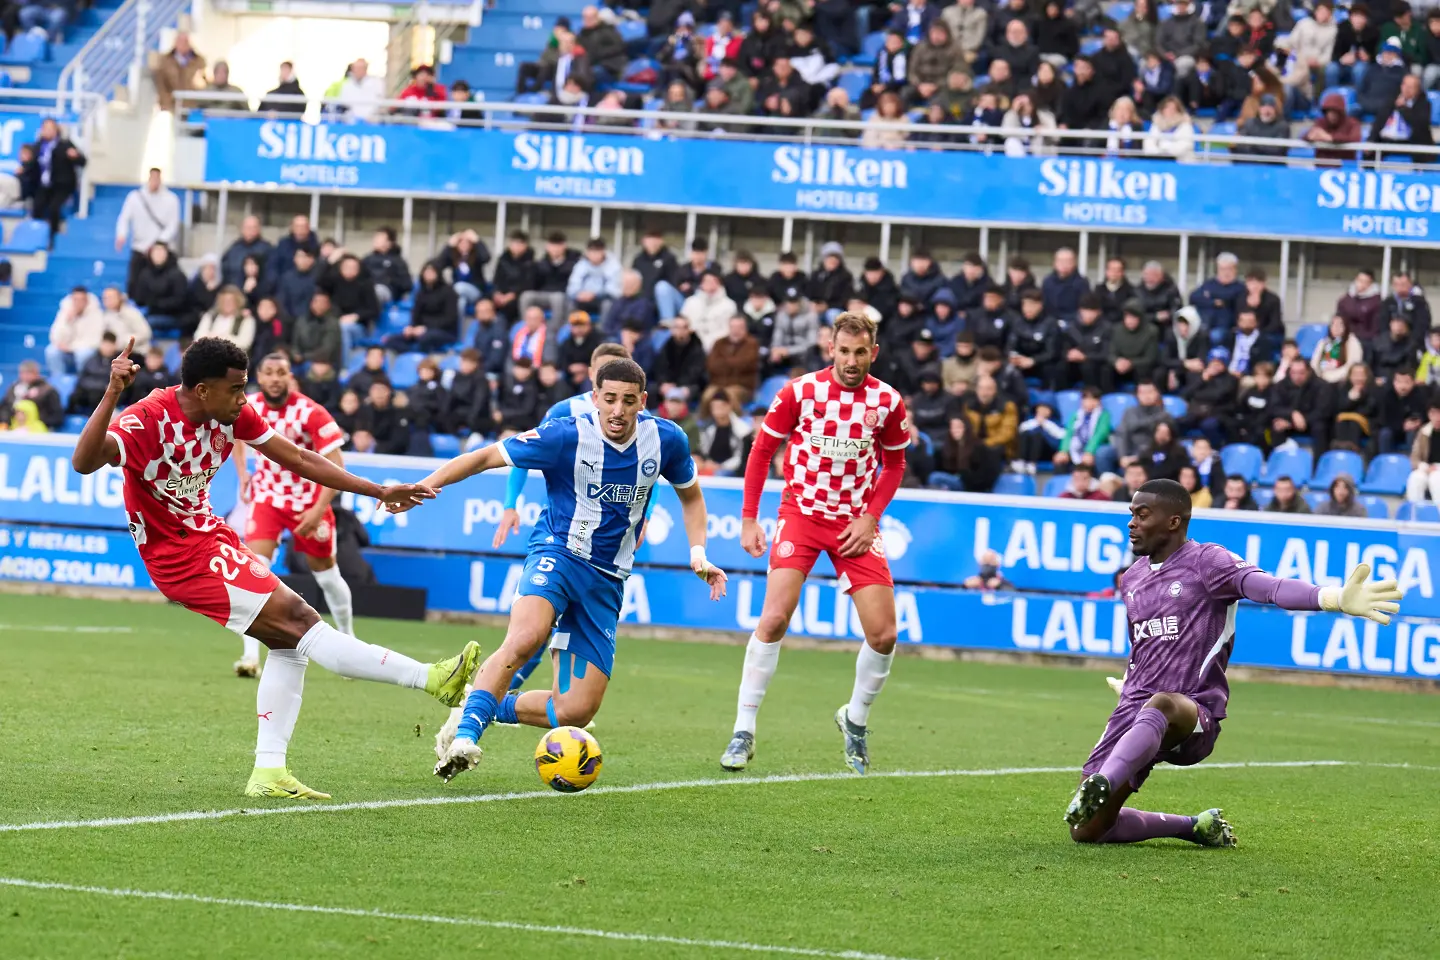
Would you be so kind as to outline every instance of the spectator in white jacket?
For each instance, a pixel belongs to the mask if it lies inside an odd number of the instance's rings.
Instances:
[[[685,300],[680,313],[687,319],[707,354],[715,343],[728,334],[730,318],[740,312],[737,306],[725,292],[721,275],[713,270],[708,270],[702,275],[697,292]]]
[[[126,289],[127,295],[133,296],[136,277],[147,263],[149,250],[158,241],[173,249],[177,247],[181,223],[181,207],[178,195],[163,185],[159,168],[150,168],[145,186],[130,191],[127,196],[116,224],[115,247],[117,252],[122,251],[128,241],[131,250]]]
[[[1283,78],[1286,85],[1297,89],[1309,100],[1313,100],[1317,91],[1323,90],[1325,69],[1331,63],[1338,28],[1334,20],[1331,0],[1318,0],[1311,17],[1298,21],[1288,36],[1289,48],[1294,62]],[[1277,40],[1277,49],[1281,46]]]
[[[368,74],[368,61],[362,58],[353,62],[341,84],[338,99],[352,121],[374,123],[380,112],[379,103],[386,98],[383,79]]]
[[[582,310],[594,317],[602,316],[610,302],[621,295],[621,278],[623,270],[619,261],[607,252],[605,241],[599,237],[594,237],[587,243],[584,255],[572,269],[566,287],[566,294],[571,304],[570,311]]]
[[[209,336],[219,337],[230,341],[248,352],[254,342],[256,329],[255,320],[246,306],[246,298],[238,287],[227,285],[217,293],[214,307],[203,316],[194,335],[196,339]]]
[[[1178,98],[1172,96],[1164,99],[1159,106],[1144,140],[1144,153],[1151,158],[1177,160],[1181,162],[1193,161],[1196,132],[1194,123]]]
[[[152,331],[146,319],[135,306],[127,301],[122,291],[117,286],[109,286],[102,291],[101,300],[104,329],[113,333],[119,346],[123,348],[130,338],[134,338],[133,354],[139,357],[151,346]]]
[[[77,286],[61,302],[51,327],[45,353],[47,367],[52,379],[80,369],[88,358],[98,350],[105,327],[100,301],[83,286]]]

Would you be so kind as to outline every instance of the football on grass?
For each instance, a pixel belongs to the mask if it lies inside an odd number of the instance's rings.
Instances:
[[[580,792],[593,784],[600,774],[602,766],[601,748],[593,736],[584,730],[576,727],[564,726],[550,730],[541,739],[535,751],[536,769],[542,781],[555,790],[566,793]]]

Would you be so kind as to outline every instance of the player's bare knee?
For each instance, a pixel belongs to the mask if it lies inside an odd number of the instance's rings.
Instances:
[[[882,655],[890,655],[894,650],[898,637],[898,630],[893,624],[871,635],[867,633],[866,642],[873,650]]]
[[[763,612],[755,628],[755,634],[757,638],[766,643],[779,643],[785,635],[788,628],[789,619],[774,613]]]
[[[590,722],[598,711],[598,704],[561,696],[554,700],[556,719],[560,725],[583,727]]]

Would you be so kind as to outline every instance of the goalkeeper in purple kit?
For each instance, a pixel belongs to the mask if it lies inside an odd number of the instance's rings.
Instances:
[[[1243,599],[1296,611],[1336,611],[1388,625],[1402,595],[1394,580],[1372,582],[1368,564],[1356,565],[1343,587],[1322,587],[1268,575],[1221,546],[1188,540],[1191,498],[1179,483],[1156,479],[1142,485],[1131,502],[1130,544],[1137,561],[1122,577],[1121,592],[1131,633],[1131,656],[1124,680],[1117,684],[1120,700],[1083,769],[1084,777],[1064,815],[1074,841],[1084,843],[1130,843],[1168,836],[1208,846],[1234,846],[1234,834],[1218,808],[1193,817],[1140,811],[1123,806],[1159,761],[1184,766],[1197,764],[1212,753],[1226,710],[1229,692],[1225,672],[1234,642],[1237,604]]]

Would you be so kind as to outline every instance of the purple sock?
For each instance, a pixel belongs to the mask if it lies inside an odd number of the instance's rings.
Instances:
[[[1193,841],[1194,817],[1141,811],[1123,807],[1114,825],[1101,839],[1100,843],[1133,843],[1156,838],[1175,838]]]
[[[1104,762],[1099,772],[1107,778],[1114,789],[1123,784],[1130,784],[1136,772],[1142,769],[1153,760],[1158,752],[1169,724],[1165,716],[1159,709],[1147,706],[1140,710],[1130,728],[1120,739]]]

